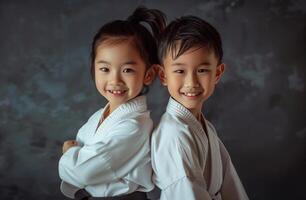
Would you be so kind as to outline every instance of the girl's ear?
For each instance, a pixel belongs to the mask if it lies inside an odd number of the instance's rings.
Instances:
[[[150,85],[154,79],[156,74],[154,67],[154,65],[152,65],[146,72],[144,80],[144,84],[146,85]]]
[[[167,86],[167,82],[166,78],[165,71],[164,67],[160,65],[156,65],[155,68],[155,70],[158,75],[161,82],[164,86]]]
[[[216,85],[220,80],[222,75],[223,75],[225,69],[225,65],[226,64],[222,63],[221,64],[217,66],[216,72],[216,76],[215,83]]]

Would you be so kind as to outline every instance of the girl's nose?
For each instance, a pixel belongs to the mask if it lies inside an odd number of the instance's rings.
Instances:
[[[111,74],[109,81],[114,84],[117,84],[122,82],[120,71],[113,71]]]

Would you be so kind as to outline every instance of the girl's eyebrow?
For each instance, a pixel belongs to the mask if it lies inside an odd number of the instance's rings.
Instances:
[[[124,65],[134,65],[138,63],[135,61],[128,61],[121,64]],[[99,64],[104,64],[111,65],[111,63],[107,61],[103,60],[100,60],[96,62]]]
[[[121,65],[134,65],[138,63],[135,61],[128,61],[126,62],[125,62]]]
[[[99,60],[97,63],[101,64],[105,64],[110,65],[110,63],[108,62],[103,60]]]

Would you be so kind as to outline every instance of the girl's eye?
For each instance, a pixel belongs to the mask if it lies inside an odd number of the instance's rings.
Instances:
[[[211,71],[208,69],[198,69],[198,73],[205,73]]]
[[[179,73],[180,74],[184,73],[184,70],[175,70],[174,73]]]
[[[102,67],[98,69],[101,71],[104,72],[109,72],[109,69],[106,67]]]
[[[122,71],[125,73],[131,73],[135,71],[134,69],[130,68],[126,68]]]

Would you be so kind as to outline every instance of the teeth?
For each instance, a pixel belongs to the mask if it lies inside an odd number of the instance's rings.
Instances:
[[[198,95],[198,93],[184,93],[185,95],[189,97],[193,97]]]
[[[125,92],[122,90],[110,90],[111,93],[116,94],[121,94]]]

